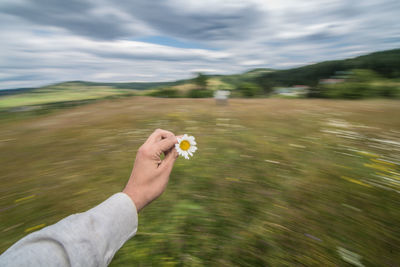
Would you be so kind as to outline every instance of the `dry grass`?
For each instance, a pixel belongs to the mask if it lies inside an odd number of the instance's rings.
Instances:
[[[361,262],[367,266],[396,266],[400,261],[400,213],[399,209],[400,153],[400,106],[398,101],[374,100],[364,101],[294,100],[277,99],[231,100],[229,106],[216,106],[212,99],[163,99],[134,97],[96,103],[17,120],[3,120],[0,129],[0,179],[1,183],[0,212],[0,252],[4,250],[28,232],[53,223],[72,213],[84,211],[122,189],[128,177],[137,148],[155,128],[165,128],[178,134],[189,133],[197,138],[199,149],[194,158],[189,161],[179,159],[174,168],[168,188],[164,195],[141,213],[138,235],[122,247],[111,265],[211,265],[274,266],[301,265],[343,266],[349,259],[343,256],[343,251],[351,251],[362,257]]]

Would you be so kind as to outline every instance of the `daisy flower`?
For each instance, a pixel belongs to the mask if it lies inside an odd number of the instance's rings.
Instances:
[[[177,150],[178,154],[186,158],[187,159],[189,159],[189,155],[193,157],[193,153],[197,150],[197,148],[194,136],[189,136],[186,134],[184,134],[183,137],[177,138],[178,142],[175,146],[176,150]]]

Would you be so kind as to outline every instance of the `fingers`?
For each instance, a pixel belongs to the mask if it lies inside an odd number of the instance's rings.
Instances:
[[[172,148],[173,148],[176,143],[178,143],[178,142],[177,138],[173,135],[168,137],[164,139],[163,139],[157,143],[158,147],[158,150],[164,152],[168,151]]]
[[[171,148],[166,155],[160,166],[165,172],[169,174],[171,171],[176,159],[178,158],[178,153],[175,148]]]
[[[158,129],[156,129],[149,137],[146,142],[148,142],[155,143],[159,141],[175,135],[171,132],[166,130]]]

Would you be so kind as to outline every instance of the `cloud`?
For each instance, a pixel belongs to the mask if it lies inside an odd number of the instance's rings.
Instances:
[[[194,70],[204,70],[208,73],[224,74],[242,72],[256,67],[285,68],[326,60],[350,57],[374,51],[400,47],[400,2],[392,0],[368,0],[356,2],[341,0],[280,1],[244,0],[155,0],[151,1],[127,0],[114,1],[108,0],[3,0],[0,4],[0,88],[35,86],[66,80],[113,81],[161,81],[187,78],[193,75]]]
[[[55,27],[66,30],[77,35],[86,36],[91,38],[104,39],[113,39],[137,34],[141,31],[132,26],[135,21],[129,16],[119,9],[106,5],[99,5],[92,1],[84,0],[70,0],[66,1],[60,0],[32,0],[28,1],[15,1],[5,2],[0,5],[0,13],[11,15],[20,18],[28,23],[32,23],[49,27]]]
[[[160,33],[193,40],[202,41],[235,40],[249,36],[252,30],[257,24],[266,14],[260,11],[256,4],[236,1],[166,1],[162,0],[146,1],[137,0],[135,1],[123,0],[122,2],[130,14],[137,18],[147,22],[151,27]]]
[[[0,49],[9,53],[0,55],[0,60],[8,64],[0,66],[0,70],[3,75],[0,79],[0,84],[5,88],[20,82],[17,87],[26,86],[32,86],[29,82],[35,84],[44,84],[69,80],[110,81],[130,81],[173,80],[179,77],[188,78],[193,74],[187,70],[209,64],[218,64],[231,56],[227,52],[201,49],[184,49],[133,41],[123,40],[99,41],[73,35],[67,35],[54,32],[48,33],[52,36],[48,39],[48,34],[39,36],[30,32],[19,33],[13,32],[8,34],[10,41],[0,40]]]

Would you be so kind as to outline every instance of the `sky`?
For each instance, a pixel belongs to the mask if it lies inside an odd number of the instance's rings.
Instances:
[[[257,68],[267,68],[286,69],[328,60],[353,57],[376,51],[400,48],[400,0],[365,0],[361,1],[343,0],[267,0],[118,0],[0,0],[0,89],[35,87],[58,82],[76,80],[103,82],[130,82],[169,81],[194,77],[197,72],[208,74],[227,74],[238,73]]]

